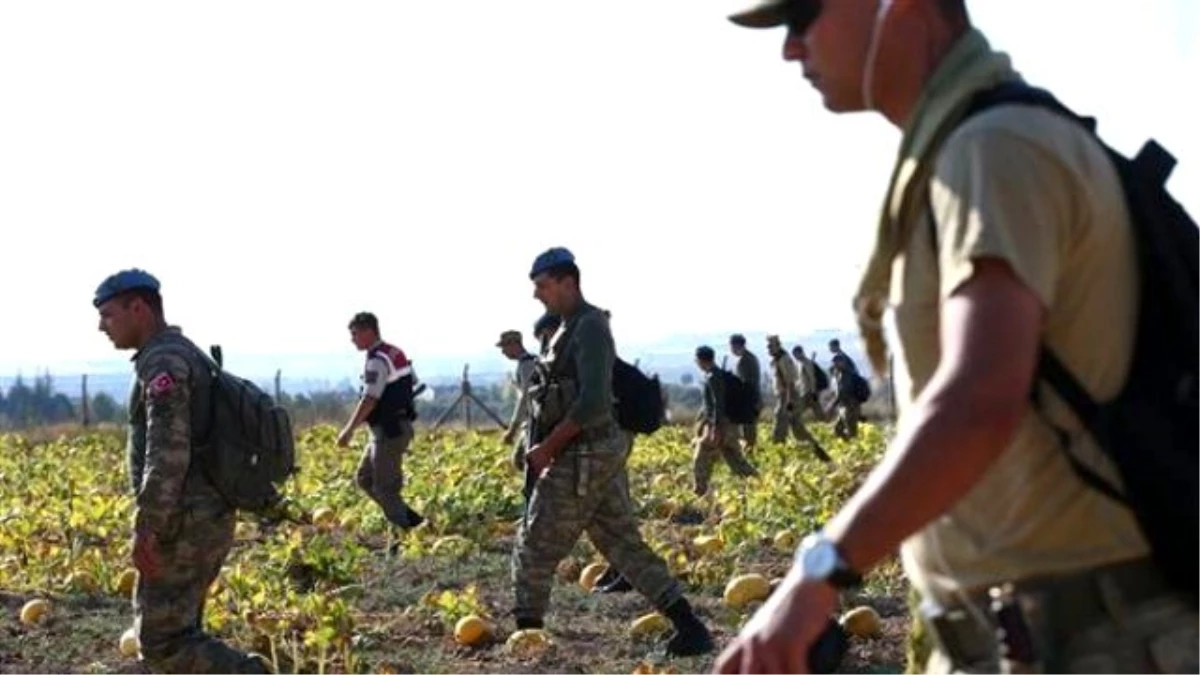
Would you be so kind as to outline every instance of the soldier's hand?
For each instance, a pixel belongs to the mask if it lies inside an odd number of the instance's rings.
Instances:
[[[509,429],[502,435],[502,442],[505,444],[510,444],[514,441],[515,437],[515,429]]]
[[[339,447],[347,447],[353,435],[353,430],[348,427],[344,427],[338,434],[336,442]]]
[[[798,568],[793,567],[778,588],[746,624],[714,663],[714,673],[807,673],[812,666],[809,661],[809,650],[826,628],[830,616],[836,606],[837,594],[833,587],[823,582],[804,579]]]
[[[161,565],[158,552],[158,544],[156,535],[152,532],[135,532],[133,538],[133,564],[143,578],[150,579],[156,578],[161,573]]]
[[[525,459],[532,473],[535,477],[540,479],[544,472],[548,470],[552,462],[552,456],[550,452],[550,448],[539,443],[531,448],[525,455]]]

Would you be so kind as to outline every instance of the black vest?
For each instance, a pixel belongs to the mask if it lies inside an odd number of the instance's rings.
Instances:
[[[369,425],[380,428],[384,435],[389,438],[401,435],[403,422],[416,419],[413,397],[414,372],[411,364],[402,350],[384,341],[367,351],[367,359],[378,359],[386,365],[385,387],[380,398],[366,420]]]

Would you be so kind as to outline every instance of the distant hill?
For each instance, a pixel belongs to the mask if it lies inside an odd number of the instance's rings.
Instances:
[[[334,354],[251,356],[225,355],[228,369],[261,384],[270,393],[276,370],[281,371],[281,388],[291,394],[335,390],[358,389],[357,375],[362,356],[354,352]],[[636,361],[645,372],[657,374],[664,382],[678,382],[686,374],[696,374],[693,356],[696,346],[707,344],[716,350],[720,361],[728,352],[728,332],[676,334],[662,340],[643,344],[618,344],[618,354],[631,363]],[[489,385],[507,377],[513,368],[495,349],[451,357],[425,358],[413,353],[413,362],[420,379],[432,385],[445,385],[460,382],[464,364],[470,364],[469,378],[474,385]],[[105,392],[122,402],[127,395],[131,379],[130,362],[126,359],[89,363],[65,363],[49,369],[56,390],[74,398],[79,395],[83,373],[87,372],[89,394]],[[803,334],[780,334],[781,339],[787,348],[800,344],[824,366],[829,362],[828,341],[835,337],[841,340],[843,349],[856,361],[863,372],[871,372],[865,354],[858,348],[858,334],[838,329],[825,329]],[[45,373],[45,367],[0,374],[0,389],[7,391],[19,374],[28,381]],[[745,332],[749,349],[764,361],[766,356],[764,332]]]

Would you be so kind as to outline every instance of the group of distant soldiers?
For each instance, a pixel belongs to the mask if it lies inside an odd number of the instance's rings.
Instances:
[[[604,585],[611,590],[636,589],[673,623],[675,629],[664,645],[666,655],[704,654],[715,649],[712,636],[684,596],[683,587],[641,537],[630,495],[626,464],[635,436],[615,422],[612,375],[616,352],[607,312],[587,303],[580,290],[578,266],[569,250],[555,247],[538,256],[528,274],[547,313],[534,328],[540,345],[538,356],[526,352],[516,332],[503,333],[497,345],[517,363],[521,392],[513,419],[527,421],[506,430],[505,441],[513,442],[519,429],[522,433],[512,464],[531,478],[512,557],[515,628],[543,628],[555,570],[584,532],[611,565]],[[132,392],[129,457],[136,500],[134,562],[139,574],[134,600],[135,626],[145,666],[167,672],[269,672],[263,656],[239,651],[203,631],[201,620],[206,594],[232,547],[235,511],[209,486],[195,458],[194,400],[210,366],[203,351],[165,320],[158,280],[143,270],[118,271],[100,284],[93,301],[101,316],[100,327],[119,349],[135,349],[136,378]],[[415,371],[402,349],[381,339],[377,317],[363,311],[349,321],[351,342],[365,354],[360,398],[349,421],[337,434],[337,445],[345,447],[364,423],[371,433],[355,476],[358,486],[378,504],[389,523],[408,530],[425,521],[402,497],[404,457],[413,438]]]
[[[841,593],[862,587],[864,576],[897,551],[920,602],[917,618],[934,639],[929,672],[1196,672],[1200,669],[1195,564],[1195,312],[1185,311],[1192,342],[1147,343],[1141,335],[1167,336],[1175,326],[1143,324],[1184,294],[1150,273],[1172,246],[1142,246],[1144,232],[1196,235],[1162,187],[1174,161],[1150,144],[1118,172],[1112,151],[1096,140],[1094,122],[1069,115],[1046,93],[1033,90],[972,23],[963,0],[852,2],[753,0],[729,18],[742,27],[783,29],[782,56],[819,91],[827,109],[838,112],[876,111],[901,131],[901,140],[854,305],[867,356],[878,373],[891,353],[884,318],[894,319],[895,364],[905,383],[902,419],[881,463],[836,514],[802,539],[789,572],[714,662],[716,672],[798,672],[813,665]],[[537,257],[529,273],[537,297],[560,322],[525,369],[529,425],[513,461],[526,471],[526,505],[513,552],[514,619],[518,628],[542,627],[555,569],[584,531],[618,574],[673,622],[668,655],[712,652],[713,639],[661,559],[643,542],[634,513],[625,466],[635,438],[614,421],[614,344],[607,314],[584,300],[573,255],[556,247]],[[202,409],[203,352],[165,321],[157,279],[138,269],[108,277],[95,292],[101,327],[118,349],[136,349],[128,451],[135,502],[133,557],[139,576],[132,606],[144,664],[167,672],[267,672],[267,663],[204,634],[200,623],[206,595],[233,543],[234,514],[196,468],[192,409]],[[411,439],[412,366],[364,321],[354,321],[355,344],[368,352],[363,399],[338,440],[346,445],[358,424],[369,424],[372,435],[357,480],[398,527],[412,527],[423,519],[400,499],[399,461]],[[821,406],[812,358],[773,339],[767,345],[775,375],[774,438],[808,441],[822,460],[831,460],[802,425],[803,412],[834,421],[838,436],[855,436],[866,383],[849,357],[832,348],[832,402]],[[746,476],[754,469],[731,455],[739,430],[722,415],[712,348],[695,354],[706,375],[705,411],[698,432],[697,468],[721,455]],[[745,382],[757,377],[741,339],[732,347]],[[1180,508],[1147,514],[1146,501],[1162,497]],[[1195,286],[1176,279],[1194,309]],[[706,491],[706,469],[697,471],[697,493]],[[754,448],[754,429],[741,428],[741,439]]]

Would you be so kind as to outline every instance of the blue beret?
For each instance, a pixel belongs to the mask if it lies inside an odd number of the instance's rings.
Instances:
[[[573,263],[575,259],[572,253],[567,249],[563,247],[553,247],[538,255],[533,264],[529,275],[531,279],[552,267],[568,263]]]
[[[160,286],[159,281],[151,274],[143,270],[133,268],[115,273],[104,280],[96,289],[93,304],[97,308],[102,304],[121,293],[136,289],[144,289],[158,292]]]

